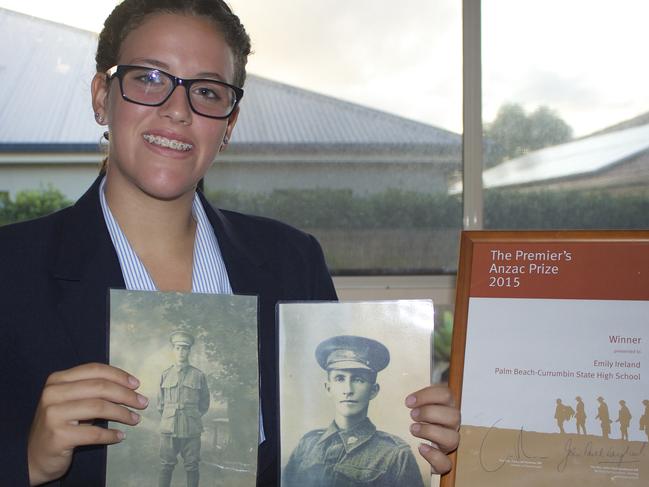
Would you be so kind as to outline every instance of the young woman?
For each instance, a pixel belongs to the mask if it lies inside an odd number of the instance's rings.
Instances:
[[[106,301],[108,288],[149,289],[259,295],[259,324],[261,397],[265,441],[259,446],[258,485],[277,485],[277,466],[274,311],[277,300],[332,300],[337,298],[320,248],[314,238],[276,221],[213,209],[195,188],[219,152],[226,148],[237,120],[250,41],[241,23],[222,0],[126,0],[109,15],[99,39],[96,74],[92,82],[92,102],[97,122],[106,126],[110,149],[104,169],[89,190],[74,206],[39,220],[0,228],[0,332],[0,418],[0,464],[4,486],[39,485],[58,480],[55,485],[89,487],[103,485],[105,474],[105,445],[125,441],[122,432],[95,424],[97,418],[135,426],[140,420],[136,411],[148,407],[148,399],[137,392],[139,381],[127,372],[106,365]],[[406,404],[414,421],[412,433],[436,446],[421,445],[420,453],[442,474],[451,468],[446,453],[457,448],[459,417],[446,388],[427,387],[407,397]]]

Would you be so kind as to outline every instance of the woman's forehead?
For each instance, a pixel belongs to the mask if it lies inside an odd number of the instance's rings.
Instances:
[[[225,81],[232,81],[234,73],[234,60],[231,48],[227,44],[222,34],[213,21],[204,17],[174,13],[157,13],[149,16],[139,25],[129,32],[122,43],[118,60],[118,64],[153,64],[178,76],[185,77],[195,77],[199,74],[214,73]]]

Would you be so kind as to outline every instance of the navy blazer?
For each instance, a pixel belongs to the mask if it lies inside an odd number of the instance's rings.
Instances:
[[[118,260],[102,215],[98,194],[99,178],[75,205],[43,218],[0,228],[0,486],[20,487],[28,485],[26,449],[28,433],[43,385],[50,373],[88,362],[107,362],[107,289],[125,287]],[[277,365],[275,322],[275,306],[278,301],[335,300],[336,294],[319,245],[313,237],[277,221],[212,208],[201,194],[201,199],[218,240],[233,291],[238,294],[258,295],[259,299],[259,361],[261,397],[266,441],[259,447],[258,485],[276,485],[278,476]],[[63,478],[51,485],[82,487],[104,486],[105,480],[105,447],[83,447],[76,450],[71,468]]]

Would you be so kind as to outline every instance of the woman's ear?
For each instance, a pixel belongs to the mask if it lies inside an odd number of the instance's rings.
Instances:
[[[96,120],[102,125],[108,124],[107,108],[108,94],[108,81],[106,75],[103,73],[96,73],[92,81],[91,86],[92,104]]]
[[[239,113],[239,108],[238,105],[228,119],[227,124],[226,130],[221,144],[218,152],[223,152],[227,147],[231,138],[231,136],[237,121]]]

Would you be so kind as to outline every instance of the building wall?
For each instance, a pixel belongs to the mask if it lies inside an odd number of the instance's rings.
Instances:
[[[205,188],[210,191],[225,190],[253,193],[268,193],[275,189],[313,189],[317,188],[338,189],[349,189],[358,194],[365,194],[381,192],[391,188],[420,192],[446,192],[450,170],[431,164],[397,162],[393,163],[367,163],[342,162],[302,163],[293,161],[284,163],[268,162],[243,163],[239,162],[221,162],[217,161],[205,177]]]
[[[16,193],[22,190],[37,189],[45,189],[49,185],[59,190],[69,199],[73,201],[77,200],[97,177],[99,170],[97,163],[61,165],[57,164],[0,164],[0,192],[8,192],[11,198],[15,198]]]
[[[275,189],[349,189],[358,194],[378,193],[393,188],[418,192],[446,192],[450,174],[458,169],[459,162],[443,155],[432,161],[430,156],[413,156],[400,159],[393,154],[335,154],[314,152],[222,154],[206,175],[204,187],[208,190],[225,190],[254,193],[268,193]],[[0,154],[0,192],[8,192],[12,198],[20,190],[44,188],[50,185],[59,190],[69,199],[77,200],[97,176],[103,155],[97,153],[79,154]]]

